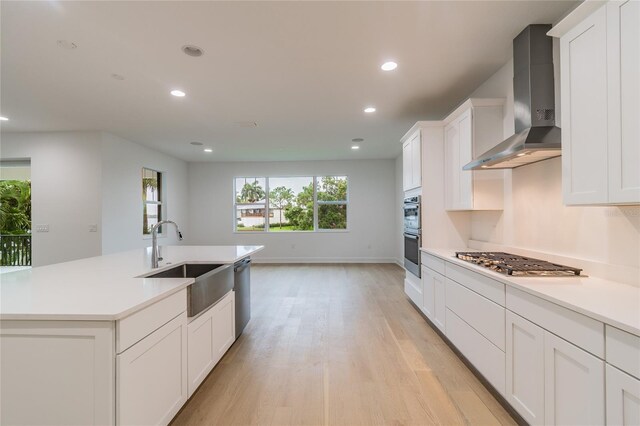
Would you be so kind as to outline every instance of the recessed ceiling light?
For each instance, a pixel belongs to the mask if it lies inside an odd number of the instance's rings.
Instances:
[[[186,55],[194,57],[198,57],[203,55],[204,51],[200,48],[198,46],[192,45],[186,45],[182,47],[182,50]]]
[[[350,148],[353,150],[358,150],[360,147],[358,145],[354,145]]]
[[[61,48],[69,50],[73,50],[77,48],[78,47],[76,43],[65,40],[58,40],[57,43],[57,45]]]
[[[1,116],[0,117],[0,121],[8,121],[9,119],[7,117]]]
[[[208,153],[212,153],[213,151],[213,149],[211,148],[206,148],[205,147],[204,152]]]
[[[173,90],[169,93],[171,93],[171,95],[178,97],[182,97],[186,96],[186,93],[180,90]]]
[[[488,166],[486,165],[482,165],[481,168],[488,168]]]
[[[385,71],[391,71],[396,69],[398,64],[392,61],[388,61],[381,65],[381,69]]]
[[[365,140],[362,138],[354,138],[353,137],[352,142],[362,142]]]
[[[364,109],[364,112],[367,113],[372,113],[376,111],[376,108],[374,107],[368,107]]]
[[[525,152],[517,154],[517,157],[521,157],[526,155],[528,153]]]
[[[111,76],[113,79],[121,81],[125,79],[125,77],[123,75],[115,73],[112,73]]]
[[[198,146],[202,146],[203,144],[204,143],[193,141],[195,142],[190,142],[191,145]]]

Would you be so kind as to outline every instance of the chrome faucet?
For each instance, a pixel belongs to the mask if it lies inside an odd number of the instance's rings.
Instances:
[[[159,249],[157,239],[157,234],[159,227],[165,224],[170,224],[174,225],[176,229],[176,233],[179,240],[183,240],[183,237],[180,231],[178,226],[175,222],[168,220],[164,220],[159,222],[152,226],[151,230],[152,238],[152,249],[151,268],[153,269],[158,268],[158,261],[163,259],[159,255]]]

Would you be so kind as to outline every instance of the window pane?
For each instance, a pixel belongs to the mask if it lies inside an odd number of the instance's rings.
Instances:
[[[161,185],[160,173],[156,171],[144,168],[142,170],[142,179],[143,201],[153,201],[157,202],[161,201],[161,189],[160,185]]]
[[[152,227],[157,223],[162,220],[162,206],[158,204],[148,203],[144,203],[143,220],[143,234],[150,234]],[[161,233],[163,229],[159,229],[159,233]]]
[[[290,177],[288,178],[269,178],[269,200],[270,214],[269,231],[274,232],[301,231],[313,230],[313,177]]]
[[[244,177],[242,178],[236,178],[235,187],[236,195],[235,193],[236,204],[265,203],[266,194],[265,192],[266,184],[266,178],[262,177]]]
[[[317,182],[317,197],[319,202],[326,201],[347,201],[347,177],[343,176],[324,176],[322,177],[318,177]]]
[[[243,204],[245,205],[238,206],[236,210],[236,231],[264,231],[265,225],[265,204]]]
[[[318,229],[347,229],[347,204],[320,204],[318,207]]]

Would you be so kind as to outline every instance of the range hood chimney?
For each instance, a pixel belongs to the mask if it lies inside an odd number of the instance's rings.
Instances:
[[[552,38],[545,34],[552,28],[549,24],[528,25],[513,41],[514,83],[514,104],[515,134],[463,167],[464,170],[509,169],[555,157],[561,156],[561,129],[555,126],[554,81]]]

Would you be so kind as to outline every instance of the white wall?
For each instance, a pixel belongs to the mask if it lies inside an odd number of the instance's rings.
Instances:
[[[142,238],[141,168],[145,166],[166,172],[166,186],[168,217],[177,221],[181,226],[186,238],[189,234],[186,209],[188,192],[187,183],[187,163],[107,133],[99,132],[45,132],[41,133],[5,133],[1,135],[0,156],[2,160],[17,159],[31,159],[32,200],[32,225],[49,224],[49,233],[34,232],[32,237],[33,265],[38,266],[131,249],[150,245],[150,240]],[[161,239],[161,244],[174,244],[178,241],[171,232],[166,239]],[[89,225],[97,225],[98,232],[89,232]]]
[[[103,225],[102,252],[106,254],[131,249],[150,246],[150,239],[142,237],[142,217],[143,207],[142,202],[141,171],[144,166],[164,173],[164,218],[175,221],[180,227],[186,242],[189,238],[190,232],[187,210],[188,202],[188,167],[186,162],[107,133],[102,133],[102,221]],[[165,227],[164,234],[159,240],[160,245],[178,244],[174,229]]]
[[[598,206],[568,207],[563,204],[562,197],[561,158],[557,158],[511,170],[506,175],[504,212],[472,212],[471,239],[486,242],[520,248],[610,265],[626,271],[625,275],[630,283],[638,282],[637,268],[640,268],[640,207],[602,207]],[[472,97],[507,97],[504,121],[504,138],[513,134],[513,90],[512,85],[513,65],[511,60],[475,91]],[[556,116],[560,116],[559,87],[559,70],[556,65]],[[557,52],[554,61],[558,65]]]
[[[355,161],[279,162],[197,163],[189,163],[189,202],[190,244],[263,244],[267,248],[255,257],[266,261],[328,261],[366,261],[395,262],[397,257],[397,229],[395,160],[359,160]],[[348,232],[312,233],[234,233],[233,190],[233,178],[241,176],[309,176],[313,175],[345,175],[349,177]]]
[[[101,191],[100,134],[96,132],[51,132],[39,133],[2,134],[0,152],[2,159],[31,159],[32,203],[32,225],[49,224],[49,232],[45,233],[34,232],[32,239],[33,266],[36,266],[99,255],[101,251],[101,232],[89,232],[89,225],[99,225],[101,221],[100,197]]]

